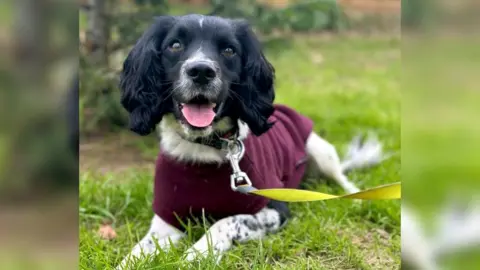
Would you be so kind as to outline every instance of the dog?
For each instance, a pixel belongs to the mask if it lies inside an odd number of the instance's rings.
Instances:
[[[385,159],[380,142],[373,136],[363,143],[357,136],[351,143],[345,160],[340,161],[335,147],[313,131],[313,121],[286,106],[274,104],[275,94],[274,88],[275,70],[263,53],[260,43],[247,21],[192,14],[183,16],[157,16],[151,25],[138,40],[126,58],[120,79],[121,103],[129,113],[130,129],[140,135],[147,135],[158,129],[160,136],[160,152],[156,165],[153,207],[154,213],[148,232],[122,261],[116,269],[125,269],[134,264],[135,260],[148,255],[155,255],[160,249],[165,250],[179,242],[185,235],[181,223],[191,217],[208,216],[215,221],[202,238],[185,252],[185,261],[192,261],[205,256],[209,250],[218,259],[235,244],[262,238],[281,229],[287,222],[291,214],[286,203],[268,200],[257,196],[238,193],[230,189],[229,178],[232,172],[225,149],[225,141],[233,138],[242,141],[245,146],[245,153],[240,162],[240,168],[248,174],[256,188],[277,188],[281,187],[298,188],[311,163],[326,177],[336,182],[348,193],[358,192],[358,188],[344,175],[350,170],[376,165]]]
[[[440,208],[440,212],[434,221],[437,228],[429,229],[429,235],[426,234],[427,230],[420,221],[418,213],[415,212],[413,207],[408,205],[402,204],[401,211],[401,246],[402,268],[407,269],[435,270],[441,269],[442,259],[446,257],[476,248],[480,247],[480,205],[478,200],[468,203],[471,205],[462,205],[457,201],[453,201]]]

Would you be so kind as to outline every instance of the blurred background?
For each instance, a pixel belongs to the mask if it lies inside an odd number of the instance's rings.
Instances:
[[[78,160],[75,130],[78,126],[75,119],[78,114],[78,96],[75,91],[75,78],[78,68],[78,5],[73,1],[10,1],[0,1],[0,240],[0,269],[75,269],[70,266],[77,264],[78,256]]]

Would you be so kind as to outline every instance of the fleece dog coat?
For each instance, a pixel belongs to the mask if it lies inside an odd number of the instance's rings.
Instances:
[[[182,229],[179,219],[185,223],[189,217],[202,218],[203,214],[208,218],[219,219],[238,214],[255,214],[267,205],[269,199],[254,195],[248,195],[233,191],[230,186],[230,177],[232,170],[229,161],[222,164],[188,164],[177,161],[172,157],[161,151],[156,162],[153,208],[154,213],[173,226]],[[310,119],[283,105],[275,105],[275,110],[269,121],[276,122],[270,130],[258,137],[251,134],[243,141],[245,146],[245,154],[240,163],[240,167],[249,177],[253,186],[259,189],[272,188],[297,188],[305,173],[307,157],[306,150],[306,141],[313,128],[313,123]]]

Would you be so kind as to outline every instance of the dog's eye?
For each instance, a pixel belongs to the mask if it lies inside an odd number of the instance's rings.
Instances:
[[[235,51],[230,47],[228,47],[222,50],[222,54],[227,57],[231,57],[235,55]]]
[[[169,46],[169,50],[173,52],[177,52],[182,50],[183,49],[183,45],[179,42],[177,41],[172,42]]]

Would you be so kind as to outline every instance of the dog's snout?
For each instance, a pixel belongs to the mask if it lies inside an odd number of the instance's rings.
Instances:
[[[186,72],[189,77],[196,83],[201,84],[206,84],[216,77],[216,73],[213,67],[207,63],[192,63],[186,68]]]

